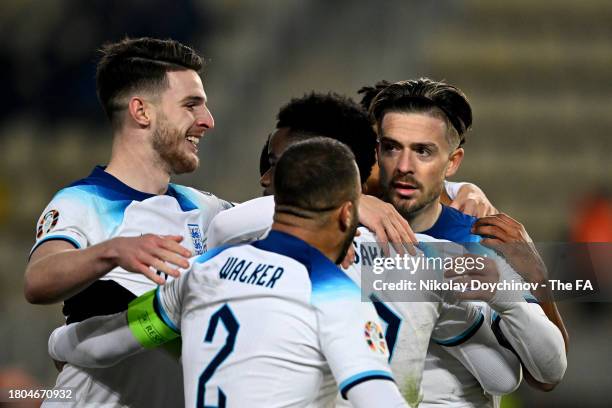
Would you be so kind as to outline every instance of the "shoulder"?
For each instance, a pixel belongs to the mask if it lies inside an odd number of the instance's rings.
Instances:
[[[194,209],[207,210],[211,210],[218,212],[233,206],[230,202],[221,199],[211,193],[186,186],[170,183],[168,189],[168,194],[174,197],[184,211],[189,211]]]
[[[225,211],[221,212],[214,217],[210,224],[207,232],[209,245],[214,246],[218,246],[226,243],[249,242],[260,238],[266,234],[272,225],[274,210],[274,201],[273,196],[268,196],[247,201]]]
[[[455,242],[476,242],[480,241],[480,237],[471,233],[471,228],[478,218],[464,214],[457,210],[446,206],[442,206],[442,211],[436,223],[428,230],[423,233],[429,235],[435,238],[448,240]]]
[[[357,284],[341,269],[322,255],[314,257],[309,275],[312,287],[311,301],[315,306],[323,303],[346,300],[354,300],[359,301],[361,292]]]

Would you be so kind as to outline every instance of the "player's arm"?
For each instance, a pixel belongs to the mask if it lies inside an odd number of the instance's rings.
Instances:
[[[531,306],[535,313],[543,311],[548,320],[554,324],[562,335],[565,354],[569,346],[569,337],[562,318],[548,288],[544,288],[540,285],[546,282],[547,278],[546,267],[523,225],[506,214],[497,214],[497,215],[480,218],[474,225],[473,232],[486,237],[481,243],[500,252],[512,267],[526,282],[538,284],[538,288],[533,294],[540,303],[539,307]],[[529,384],[543,391],[551,391],[556,384],[546,381],[540,381],[528,369],[524,376]]]
[[[182,300],[182,279],[176,279],[157,289],[146,293],[131,302],[126,311],[112,315],[94,317],[56,329],[50,336],[48,347],[50,356],[55,360],[69,363],[80,367],[97,368],[112,366],[130,356],[146,349],[164,345],[180,337],[180,315]]]
[[[347,397],[353,408],[389,407],[398,408],[409,407],[406,403],[395,384],[391,382],[382,380],[371,380],[357,385],[351,388],[347,393]]]
[[[491,328],[500,344],[516,353],[525,369],[539,383],[543,384],[541,389],[550,389],[562,380],[567,366],[565,347],[563,337],[559,329],[547,318],[542,309],[537,303],[531,303],[526,300],[522,292],[512,291],[503,291],[474,290],[456,294],[462,300],[481,300],[487,302],[492,309],[496,311]],[[459,274],[452,271],[445,272],[445,277],[451,277],[457,283],[465,283],[469,285],[475,280],[488,283],[499,282],[501,275],[504,281],[509,281],[512,276],[517,276],[512,267],[501,258],[484,258],[484,268],[474,268]],[[466,255],[466,257],[477,257],[474,255]]]
[[[386,407],[407,406],[394,382],[388,362],[388,350],[375,308],[370,302],[361,302],[359,289],[350,278],[339,270],[334,276],[323,278],[316,276],[317,270],[312,271],[312,281],[324,281],[331,279],[334,283],[334,296],[330,295],[325,285],[313,288],[312,298],[317,317],[317,327],[320,346],[339,388],[342,397],[349,400],[356,407]],[[383,385],[383,381],[389,384]],[[373,400],[378,402],[372,404]]]
[[[483,191],[477,185],[466,182],[458,182],[444,181],[445,187],[441,196],[441,200],[442,204],[447,205],[469,215],[481,217],[497,213],[497,209],[492,204]]]
[[[274,206],[274,200],[273,196],[267,196],[250,200],[235,206],[219,213],[213,218],[208,228],[207,235],[207,244],[209,249],[229,244],[234,244],[252,241],[261,238],[270,228],[273,222]]]
[[[492,395],[503,395],[511,393],[520,385],[522,378],[520,361],[511,351],[499,344],[483,313],[472,302],[461,302],[454,305],[444,304],[443,310],[432,335],[432,340],[443,347],[443,349],[460,362],[475,377],[486,392]]]
[[[80,249],[70,242],[58,239],[50,239],[35,248],[26,267],[24,293],[27,300],[35,304],[49,304],[64,300],[77,293],[119,265],[128,271],[143,274],[159,285],[166,281],[156,271],[162,272],[175,277],[180,276],[177,267],[187,267],[190,251],[178,244],[184,239],[180,236],[160,236],[148,234],[141,237],[117,237],[93,246]]]

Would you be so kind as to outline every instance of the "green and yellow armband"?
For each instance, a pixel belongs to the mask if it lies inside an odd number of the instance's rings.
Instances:
[[[172,329],[160,318],[155,309],[155,301],[156,291],[152,290],[140,296],[128,304],[127,315],[128,325],[133,335],[142,346],[146,348],[154,348],[179,337],[179,334]]]

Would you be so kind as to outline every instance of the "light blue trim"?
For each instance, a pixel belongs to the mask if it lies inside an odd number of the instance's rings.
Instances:
[[[471,326],[462,333],[459,334],[450,339],[443,340],[439,340],[432,338],[433,341],[438,344],[444,346],[451,344],[454,344],[463,340],[468,337],[472,337],[475,328],[482,324],[484,319],[484,316],[481,311],[479,316]]]
[[[393,381],[393,377],[390,372],[379,370],[370,370],[354,375],[350,377],[344,381],[339,385],[339,390],[341,391],[355,382],[361,379],[372,376],[376,376],[378,377],[382,376],[387,377]]]
[[[171,320],[167,314],[160,300],[159,296],[159,291],[160,287],[158,285],[158,287],[155,294],[158,307],[159,312],[160,311],[163,322],[174,331],[177,333],[180,333],[180,329],[176,327],[176,326]]]
[[[79,243],[73,238],[69,236],[61,235],[51,235],[53,236],[48,236],[44,238],[35,245],[30,252],[29,256],[33,255],[32,254],[39,246],[48,241],[55,240],[62,240],[67,241],[73,245],[77,249],[81,249],[81,247]]]
[[[53,236],[48,236],[41,240],[37,245],[37,246],[43,243],[44,242],[51,240],[64,240],[68,241],[72,244],[78,249],[81,249],[79,242],[75,239],[69,236],[63,235],[51,235]]]

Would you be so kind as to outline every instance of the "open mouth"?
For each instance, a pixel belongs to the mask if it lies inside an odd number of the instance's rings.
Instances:
[[[191,143],[196,151],[197,151],[198,146],[199,142],[199,138],[195,136],[188,136],[187,135],[186,140]]]
[[[411,197],[419,189],[417,185],[416,184],[401,182],[394,182],[392,185],[397,194],[404,197]]]

